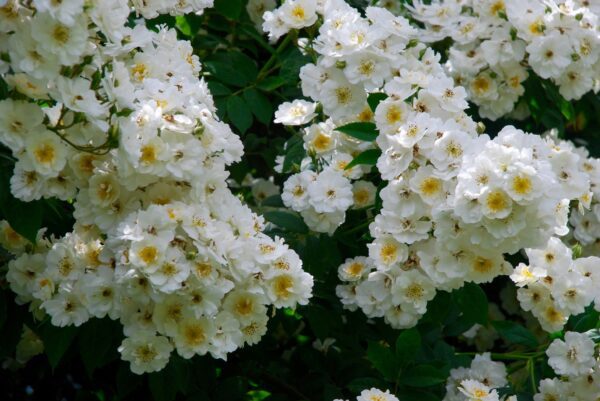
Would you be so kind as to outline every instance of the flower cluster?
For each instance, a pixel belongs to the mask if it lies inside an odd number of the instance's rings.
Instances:
[[[522,263],[518,265],[510,276],[519,288],[517,292],[517,297],[523,310],[530,311],[539,321],[543,329],[549,332],[561,330],[571,315],[576,315],[584,312],[585,308],[593,302],[596,308],[600,310],[600,280],[598,269],[600,258],[593,256],[572,260],[572,250],[557,238],[551,238],[545,248],[537,249],[525,249],[529,260],[529,265]]]
[[[534,396],[534,401],[573,399],[587,400],[597,398],[600,393],[600,382],[598,361],[596,357],[595,344],[586,333],[566,332],[564,340],[557,339],[552,342],[546,352],[549,358],[548,363],[553,370],[562,377],[558,378],[547,378],[540,381],[539,386],[539,393]]]
[[[389,392],[389,390],[384,391],[374,388],[367,390],[363,390],[360,394],[356,399],[356,401],[399,401],[399,399]],[[345,400],[337,399],[333,401],[347,401]]]
[[[504,0],[428,1],[416,0],[410,8],[413,17],[425,24],[420,34],[424,41],[432,42],[451,37],[453,43],[449,50],[447,69],[457,83],[464,86],[469,94],[469,99],[479,106],[480,115],[492,119],[496,119],[512,111],[519,98],[524,92],[523,81],[527,78],[529,68],[541,78],[550,79],[559,87],[560,94],[568,100],[578,99],[591,90],[597,91],[598,85],[597,77],[600,66],[600,36],[598,32],[598,19],[600,8],[591,1],[537,0]]]
[[[25,201],[47,197],[73,200],[75,223],[73,231],[60,238],[38,236],[37,244],[29,244],[5,222],[0,223],[2,245],[18,257],[9,263],[7,278],[20,303],[31,302],[32,311],[44,310],[55,326],[80,325],[92,317],[120,319],[126,337],[119,350],[136,374],[163,369],[173,349],[184,358],[208,353],[219,359],[245,344],[255,344],[266,331],[268,308],[292,307],[309,302],[313,278],[302,270],[301,259],[280,240],[263,235],[264,220],[241,202],[228,188],[226,167],[243,156],[241,140],[216,115],[212,97],[204,81],[197,78],[202,67],[189,42],[178,40],[174,30],[161,27],[155,32],[145,27],[144,21],[130,22],[131,3],[120,0],[85,3],[81,0],[17,2],[9,0],[0,11],[0,42],[11,61],[1,67],[12,96],[0,102],[0,142],[10,148],[17,162],[10,184],[13,195]],[[181,13],[209,6],[213,1],[160,1],[133,1],[134,11],[148,18],[162,12]]]
[[[477,400],[494,401],[500,401],[500,397],[496,389],[504,387],[508,384],[506,367],[503,363],[492,361],[489,353],[483,353],[475,356],[468,368],[463,367],[452,369],[446,384],[446,394],[443,401],[473,401]],[[513,396],[501,399],[510,401],[517,399]]]
[[[405,60],[397,55],[406,49],[415,31],[404,18],[394,16],[384,8],[368,7],[366,19],[342,0],[332,0],[319,3],[313,0],[303,1],[288,1],[271,13],[266,13],[264,27],[270,35],[276,37],[290,29],[301,27],[284,23],[276,30],[270,23],[274,17],[287,21],[283,16],[295,9],[300,10],[306,15],[318,13],[323,15],[324,21],[319,29],[320,35],[313,43],[306,43],[305,51],[317,52],[319,56],[316,64],[308,64],[301,69],[302,88],[305,95],[319,103],[328,117],[325,121],[309,124],[316,116],[316,104],[302,100],[282,104],[276,114],[276,122],[291,126],[308,125],[302,129],[305,150],[309,156],[302,163],[302,172],[291,176],[285,184],[282,197],[285,205],[301,213],[308,226],[314,231],[332,233],[345,221],[345,212],[351,207],[359,209],[373,205],[377,190],[373,183],[361,179],[371,168],[364,165],[349,165],[357,154],[374,147],[372,143],[362,141],[335,129],[345,123],[355,121],[372,121],[373,113],[367,102],[367,91],[373,91],[392,79],[395,73],[403,67]],[[415,59],[423,48],[412,47],[410,53]],[[301,26],[309,26],[317,20],[311,17],[306,19]]]
[[[380,191],[383,207],[369,227],[374,241],[368,245],[370,256],[348,259],[339,269],[339,277],[344,283],[336,291],[348,309],[360,308],[370,317],[383,317],[395,328],[411,327],[416,323],[437,291],[460,288],[465,282],[485,283],[512,270],[502,254],[545,245],[551,236],[568,234],[569,201],[578,200],[582,207],[588,206],[591,199],[589,174],[581,169],[583,158],[571,144],[526,133],[511,126],[504,127],[492,140],[464,111],[467,107],[467,92],[447,76],[436,53],[412,38],[413,30],[402,17],[396,17],[382,8],[368,7],[364,18],[343,2],[324,2],[319,36],[313,41],[301,42],[305,51],[318,53],[316,64],[307,64],[301,71],[303,93],[320,104],[327,119],[304,128],[305,144],[327,145],[310,153],[318,161],[306,160],[305,171],[291,177],[284,186],[284,201],[294,209],[327,205],[326,213],[339,213],[350,204],[350,185],[331,170],[340,170],[338,159],[350,156],[345,142],[353,143],[357,151],[378,147],[382,151],[375,166],[387,185]],[[281,106],[278,119],[291,125],[308,123],[314,119],[314,105],[298,102]],[[347,122],[374,121],[378,134],[374,142],[359,140],[335,131]],[[368,93],[377,93],[381,100],[370,114],[367,102]],[[350,179],[354,168],[348,168],[342,170]],[[314,193],[319,202],[311,202]]]

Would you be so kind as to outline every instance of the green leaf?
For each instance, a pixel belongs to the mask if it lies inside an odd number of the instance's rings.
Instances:
[[[228,86],[244,87],[257,78],[258,70],[256,63],[253,59],[238,51],[229,51],[227,52],[221,52],[213,54],[210,58],[203,62],[204,67],[211,75],[224,84]]]
[[[304,157],[306,156],[306,152],[304,148],[304,142],[300,137],[294,136],[286,143],[284,160],[282,172],[286,173],[291,171],[294,165],[299,165]]]
[[[229,118],[235,127],[243,134],[252,124],[253,118],[248,106],[242,97],[237,96],[233,96],[228,99],[227,104],[227,114]]]
[[[588,306],[585,311],[585,312],[575,316],[571,316],[567,324],[571,331],[584,332],[595,328],[599,325],[600,313],[595,310],[593,306]]]
[[[278,211],[268,211],[262,214],[266,220],[273,223],[278,226],[291,232],[304,233],[308,233],[308,228],[302,219],[298,214],[290,212]]]
[[[217,82],[213,80],[209,80],[207,83],[208,86],[210,91],[213,96],[226,96],[231,94],[232,92],[229,88],[221,83]]]
[[[347,170],[357,165],[375,165],[378,159],[381,155],[381,149],[370,149],[361,153],[352,160],[345,168]]]
[[[273,107],[267,97],[255,89],[251,88],[245,90],[243,95],[252,112],[261,123],[267,125],[271,122],[273,114]]]
[[[418,389],[401,389],[397,395],[401,401],[439,401],[440,399],[439,397],[432,393],[424,390]]]
[[[347,384],[347,388],[354,393],[359,393],[365,389],[372,388],[384,388],[386,384],[383,380],[375,378],[369,377],[363,377],[357,378],[352,380],[351,382]]]
[[[244,4],[243,0],[214,0],[214,7],[219,13],[228,18],[234,20],[238,20],[242,12]]]
[[[116,373],[116,380],[117,390],[119,397],[118,399],[123,399],[138,387],[139,387],[142,381],[143,376],[132,373],[129,366],[129,363],[125,363],[121,362]]]
[[[261,202],[261,206],[281,207],[281,208],[285,207],[282,200],[281,196],[278,194],[276,195],[272,195],[266,198]]]
[[[318,305],[312,305],[304,311],[303,315],[305,315],[308,321],[310,327],[315,334],[317,338],[322,340],[328,337],[330,333],[333,321],[331,314],[332,312]]]
[[[448,376],[447,372],[430,365],[419,365],[403,372],[401,376],[401,382],[407,386],[416,387],[427,387],[439,384],[445,382]]]
[[[463,315],[469,322],[483,324],[487,324],[488,320],[488,304],[487,297],[485,293],[478,284],[477,284],[471,282],[467,283],[460,289],[455,292],[456,300],[460,308]]]
[[[379,103],[384,100],[388,97],[388,95],[384,93],[370,93],[368,97],[367,101],[370,108],[374,113]]]
[[[501,337],[513,344],[518,344],[533,348],[539,345],[537,340],[531,332],[521,325],[510,321],[492,321],[492,326],[494,327]]]
[[[87,372],[90,377],[92,376],[94,371],[117,357],[115,350],[120,342],[120,334],[119,325],[114,322],[107,319],[91,319],[82,326],[78,340],[79,351],[82,361]]]
[[[367,358],[372,364],[386,379],[394,381],[398,373],[398,366],[396,362],[395,356],[389,346],[385,346],[378,342],[371,342],[368,343],[367,354]]]
[[[45,352],[53,369],[57,367],[62,358],[77,334],[77,328],[73,326],[68,326],[60,328],[52,325],[50,321],[46,321],[38,330],[38,334],[43,342]]]
[[[170,374],[169,366],[162,371],[156,372],[148,374],[148,382],[151,394],[154,401],[175,401],[178,390],[174,384],[173,386],[172,378]]]
[[[243,87],[247,85],[251,80],[245,75],[239,73],[239,70],[235,69],[233,63],[221,61],[213,60],[211,61],[206,61],[203,63],[206,70],[213,76],[220,81],[226,84],[239,87]]]
[[[282,64],[281,68],[279,72],[279,76],[286,81],[297,82],[298,77],[301,67],[311,61],[310,57],[302,54],[296,47],[292,47],[281,56]]]
[[[336,128],[335,130],[360,140],[372,142],[377,138],[378,134],[375,124],[370,122],[354,122]]]
[[[194,33],[193,31],[192,33],[192,28],[185,16],[176,16],[175,18],[176,22],[175,26],[182,34],[188,37],[192,37]]]
[[[271,76],[273,77],[268,77],[260,81],[257,85],[258,88],[267,91],[272,91],[278,88],[283,85],[287,82],[284,78],[277,76]]]
[[[43,201],[23,202],[13,197],[10,191],[10,178],[13,169],[7,166],[4,162],[0,167],[0,212],[14,230],[31,242],[35,243],[38,230],[42,227],[42,219]]]
[[[407,365],[414,360],[416,354],[421,346],[421,338],[420,334],[416,328],[410,328],[412,329],[405,330],[399,335],[396,341],[396,356],[399,362],[403,367]]]

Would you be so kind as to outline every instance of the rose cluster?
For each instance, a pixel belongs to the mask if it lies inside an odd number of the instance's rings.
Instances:
[[[578,99],[591,90],[598,91],[598,73],[600,66],[600,35],[598,31],[598,19],[600,8],[596,2],[577,0],[573,1],[553,0],[502,0],[428,1],[416,0],[410,9],[414,18],[424,24],[420,38],[428,43],[451,37],[453,43],[449,50],[446,68],[457,84],[464,86],[469,94],[469,99],[478,105],[480,115],[494,120],[513,111],[519,98],[524,92],[523,83],[530,70],[543,79],[550,79],[558,86],[560,94],[567,100]]]
[[[17,256],[9,263],[7,278],[20,303],[31,303],[32,312],[49,314],[54,326],[80,325],[92,317],[120,319],[126,336],[119,350],[136,374],[163,369],[173,349],[184,358],[208,353],[219,359],[243,345],[256,343],[266,331],[269,308],[293,307],[306,303],[311,295],[312,277],[303,271],[299,256],[278,238],[273,239],[262,233],[265,223],[236,197],[227,186],[227,167],[243,155],[242,141],[218,117],[207,84],[197,77],[202,67],[189,42],[178,40],[175,30],[159,27],[156,31],[146,28],[143,19],[135,21],[136,13],[148,18],[167,12],[174,14],[201,10],[213,1],[119,1],[85,2],[81,0],[19,2],[10,0],[0,8],[0,51],[8,56],[0,68],[10,91],[9,98],[0,102],[0,142],[12,150],[16,163],[10,186],[14,196],[24,201],[54,197],[73,203],[75,222],[73,231],[60,238],[39,234],[35,245],[23,239],[5,222],[0,223],[2,245]]]
[[[528,265],[522,263],[517,266],[510,277],[518,285],[517,297],[523,310],[530,311],[539,321],[543,329],[549,332],[553,332],[561,330],[571,315],[576,315],[584,312],[585,308],[593,302],[596,309],[600,309],[600,294],[599,287],[600,273],[598,269],[600,265],[600,258],[595,256],[573,259],[572,250],[557,238],[552,237],[544,248],[532,249],[525,249],[529,260]]]
[[[303,171],[289,178],[284,185],[283,202],[302,213],[309,226],[332,231],[331,216],[338,213],[333,222],[344,222],[343,211],[352,205],[349,180],[358,179],[367,167],[353,164],[351,155],[378,148],[381,153],[375,166],[385,185],[381,191],[382,208],[369,227],[373,241],[368,245],[369,256],[349,259],[339,267],[339,277],[345,283],[336,289],[345,307],[353,310],[359,308],[370,317],[382,317],[395,328],[412,327],[426,311],[427,304],[439,289],[448,291],[459,288],[466,282],[484,283],[513,270],[503,257],[525,248],[544,247],[551,236],[567,234],[570,205],[572,201],[583,209],[591,205],[590,174],[583,167],[588,159],[570,143],[526,133],[511,126],[504,127],[494,138],[482,133],[482,127],[466,115],[468,92],[448,76],[440,61],[440,56],[415,38],[414,30],[403,17],[396,17],[382,8],[368,7],[364,18],[344,2],[330,1],[322,4],[315,12],[321,13],[319,35],[313,40],[300,40],[299,44],[307,54],[315,54],[316,62],[303,67],[300,74],[303,93],[318,104],[298,101],[281,105],[276,120],[289,125],[309,125],[301,130],[309,156],[302,164]],[[372,121],[377,129],[374,142],[339,133],[349,122]],[[319,226],[307,218],[305,208],[315,208],[329,226]],[[317,109],[322,109],[324,122],[315,122]],[[375,93],[380,102],[368,104]],[[287,10],[286,2],[275,14]],[[288,2],[300,8],[304,3]]]
[[[517,401],[515,396],[501,398],[498,393],[497,389],[503,388],[508,384],[506,367],[503,363],[492,361],[489,353],[484,353],[475,356],[469,367],[460,367],[451,370],[446,385],[446,394],[442,401],[472,401],[476,400],[495,401],[503,400],[508,401]]]
[[[552,342],[546,351],[549,365],[560,378],[547,378],[540,381],[539,386],[539,393],[534,396],[534,401],[573,399],[582,400],[592,400],[600,396],[600,376],[595,343],[586,333],[566,332],[563,340],[557,339]]]

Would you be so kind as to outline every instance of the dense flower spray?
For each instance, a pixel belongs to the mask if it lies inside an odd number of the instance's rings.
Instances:
[[[266,331],[269,308],[293,307],[307,302],[312,290],[312,277],[303,271],[299,257],[280,239],[263,234],[264,219],[255,214],[228,189],[226,166],[242,158],[242,143],[226,124],[217,119],[214,104],[205,82],[197,77],[202,67],[189,42],[178,40],[174,30],[163,27],[150,31],[138,17],[151,18],[161,13],[200,12],[213,1],[112,1],[86,2],[82,0],[17,2],[10,0],[0,8],[0,42],[9,60],[0,64],[2,75],[9,86],[10,97],[0,102],[0,141],[11,150],[17,161],[11,181],[12,195],[25,201],[51,196],[73,202],[75,222],[74,230],[61,238],[45,237],[41,231],[37,243],[29,244],[5,222],[0,223],[2,245],[17,256],[9,264],[7,278],[20,303],[30,302],[32,311],[45,311],[55,326],[80,325],[92,317],[120,319],[126,336],[119,350],[136,374],[159,370],[166,365],[173,350],[185,358],[208,353],[220,359],[241,346],[256,343]]]
[[[529,134],[508,125],[492,138],[484,133],[482,127],[464,112],[473,95],[449,76],[438,55],[421,40],[422,34],[405,19],[379,7],[368,7],[364,17],[344,1],[286,1],[283,6],[265,14],[264,27],[273,39],[289,30],[313,24],[318,13],[318,35],[313,40],[300,39],[299,44],[306,53],[314,56],[314,62],[303,67],[300,73],[303,94],[315,102],[297,101],[281,105],[276,119],[283,124],[300,126],[308,156],[302,164],[302,171],[291,176],[284,185],[282,197],[286,205],[301,213],[308,225],[315,231],[331,233],[344,222],[346,209],[357,204],[354,188],[361,186],[368,207],[374,198],[375,186],[366,181],[357,181],[371,170],[370,166],[353,163],[354,157],[366,151],[381,151],[375,167],[384,183],[379,195],[383,206],[368,228],[373,241],[368,245],[369,256],[347,259],[339,268],[339,277],[345,283],[336,289],[345,307],[353,310],[360,308],[368,317],[382,317],[395,328],[414,326],[437,291],[458,289],[466,282],[486,283],[498,276],[513,273],[513,268],[503,257],[525,248],[543,248],[551,238],[569,234],[568,222],[571,203],[582,212],[590,207],[599,164],[572,144],[549,135],[543,136]],[[343,132],[348,123],[371,122],[376,126],[375,137],[361,139]],[[302,23],[289,23],[286,15],[296,8],[304,10]],[[322,110],[322,119],[316,120],[314,110]]]

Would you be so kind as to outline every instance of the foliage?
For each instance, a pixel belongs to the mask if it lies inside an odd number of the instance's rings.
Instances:
[[[185,359],[175,355],[164,370],[140,376],[133,374],[116,350],[123,339],[122,327],[110,318],[93,319],[78,327],[56,328],[47,317],[34,316],[25,305],[18,305],[6,280],[0,278],[0,356],[5,362],[0,378],[5,399],[32,399],[123,400],[153,399],[157,401],[188,400],[240,400],[255,401],[330,400],[355,396],[368,387],[388,389],[403,401],[442,400],[451,368],[468,367],[474,354],[484,349],[492,352],[492,359],[505,361],[510,373],[521,372],[505,394],[518,394],[518,400],[533,400],[540,379],[554,376],[543,355],[549,344],[567,331],[584,332],[600,329],[599,313],[592,306],[570,319],[562,332],[545,334],[529,315],[517,314],[506,301],[505,291],[515,286],[503,277],[485,285],[470,283],[454,291],[438,291],[416,327],[394,330],[380,319],[368,319],[362,312],[345,310],[336,293],[339,266],[347,259],[368,253],[367,246],[372,240],[368,227],[382,207],[380,192],[385,183],[374,172],[365,176],[378,187],[374,205],[347,211],[346,220],[330,235],[309,230],[300,213],[284,208],[279,193],[259,200],[248,177],[271,180],[281,188],[287,175],[301,171],[302,159],[315,156],[306,151],[301,134],[273,121],[277,104],[303,97],[298,78],[301,66],[314,60],[312,53],[303,54],[297,49],[298,31],[294,30],[273,44],[252,22],[246,10],[247,0],[215,0],[214,8],[206,9],[201,15],[161,16],[146,22],[151,27],[163,24],[177,29],[179,39],[190,41],[204,68],[200,74],[208,84],[220,117],[233,126],[244,144],[244,158],[228,168],[236,194],[267,220],[269,236],[282,238],[302,258],[304,270],[315,278],[313,296],[308,305],[280,310],[269,320],[267,334],[255,345],[245,347],[227,356],[227,362],[206,356]],[[560,137],[585,147],[594,156],[600,156],[600,97],[590,92],[578,100],[565,101],[554,83],[530,73],[521,99],[528,107],[531,116],[521,121],[504,117],[495,121],[479,118],[474,104],[467,112],[483,123],[491,137],[508,124],[536,134],[554,128]],[[0,148],[0,220],[5,219],[15,231],[33,243],[41,227],[47,227],[47,234],[61,236],[73,226],[73,202],[45,199],[26,203],[12,197],[9,181],[16,161],[6,147]],[[18,359],[18,344],[26,327],[43,342],[43,354],[32,357],[24,366]],[[334,129],[360,141],[373,142],[379,134],[373,122],[351,122]],[[382,150],[370,148],[356,154],[344,169],[375,166]],[[0,249],[1,278],[5,275],[10,255]],[[386,95],[370,94],[369,105],[373,111]],[[471,337],[465,334],[476,324],[486,333]],[[0,79],[0,100],[9,96],[6,83]],[[513,266],[525,261],[522,254],[509,255]],[[444,42],[436,44],[445,56]],[[366,2],[357,0],[355,6],[366,7]],[[282,174],[273,173],[278,164]],[[308,36],[317,35],[308,28]]]

